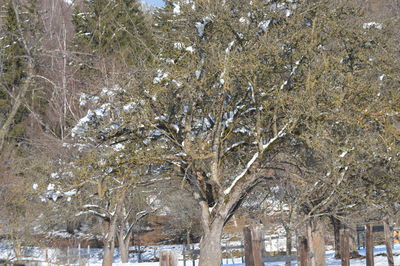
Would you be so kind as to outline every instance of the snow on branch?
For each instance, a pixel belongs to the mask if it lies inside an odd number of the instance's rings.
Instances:
[[[295,65],[292,70],[290,74],[288,79],[281,85],[280,90],[282,90],[286,87],[285,86],[289,84],[289,82],[291,79],[296,73],[297,69],[303,58],[303,56],[301,59],[295,62]]]
[[[228,152],[238,146],[245,143],[244,141],[240,141],[238,142],[237,142],[233,144],[224,151],[227,152]]]
[[[266,149],[277,140],[277,139],[282,137],[286,135],[286,132],[285,131],[288,125],[287,123],[278,133],[277,135],[268,141],[268,143],[264,144],[263,147],[263,152]]]
[[[249,169],[253,164],[259,156],[259,152],[256,152],[253,156],[251,160],[247,163],[246,168],[235,178],[230,187],[227,188],[224,192],[225,195],[228,195],[239,180],[247,173]]]
[[[253,156],[248,162],[245,169],[236,177],[232,183],[224,192],[225,195],[228,195],[235,186],[246,174],[249,170],[251,166],[252,166],[259,156],[260,155],[259,152],[256,152]],[[276,136],[272,138],[269,142],[263,145],[263,149],[262,151],[266,150],[271,144],[275,142],[278,138],[282,137],[286,134],[285,131],[288,125],[287,123],[279,132]]]
[[[107,216],[105,214],[97,212],[98,211],[90,210],[86,210],[88,211],[83,211],[79,212],[76,214],[74,215],[77,217],[81,215],[88,214],[92,214],[99,217],[103,219],[107,219]]]

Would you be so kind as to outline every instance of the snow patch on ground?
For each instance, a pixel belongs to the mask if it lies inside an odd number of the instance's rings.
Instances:
[[[36,265],[78,265],[79,258],[83,262],[88,263],[93,266],[100,266],[103,253],[102,249],[89,249],[83,248],[79,250],[76,248],[64,249],[57,249],[33,247],[24,248],[24,257],[20,260],[40,262]],[[158,246],[149,246],[141,247],[141,260],[148,261],[158,257],[161,250],[173,250],[178,254],[182,254],[182,245],[162,245]],[[120,263],[120,255],[118,249],[115,250],[114,261],[113,265],[120,266],[158,266],[160,262],[144,262],[138,263],[138,258],[137,253],[131,252],[129,263]],[[0,260],[15,260],[15,255],[12,248],[11,242],[0,241]],[[246,266],[243,262],[243,258],[224,258],[222,266]],[[327,266],[332,266],[341,265],[341,261],[334,259],[334,251],[326,251],[326,258]],[[395,265],[400,265],[400,244],[394,245],[394,259]],[[384,266],[388,265],[386,256],[375,256],[375,266]],[[278,250],[283,243],[277,239],[275,245],[275,239],[271,242],[270,246],[266,243],[267,250]],[[355,266],[367,265],[365,259],[352,259],[350,265]],[[385,253],[385,246],[375,246],[374,255]],[[270,266],[284,266],[285,262],[271,262],[263,264]],[[184,266],[181,255],[179,257],[179,266]],[[365,249],[360,249],[359,253],[365,256]],[[298,265],[296,261],[291,261],[292,266]],[[192,261],[187,261],[185,265],[192,265]],[[232,242],[228,245],[235,245],[240,243]],[[196,250],[200,246],[195,243]],[[136,250],[132,246],[131,251]],[[194,265],[198,265],[197,259]],[[47,256],[48,262],[45,262]]]

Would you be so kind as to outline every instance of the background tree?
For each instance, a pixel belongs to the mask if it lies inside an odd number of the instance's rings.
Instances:
[[[4,148],[5,139],[12,129],[18,139],[24,136],[24,129],[21,123],[28,112],[24,108],[23,103],[32,85],[34,70],[36,63],[35,58],[37,49],[40,45],[40,35],[38,30],[39,24],[37,11],[35,6],[36,1],[28,1],[27,5],[23,5],[21,1],[8,1],[3,7],[6,12],[6,17],[2,29],[3,37],[0,43],[1,51],[1,74],[0,78],[1,88],[1,94],[2,122],[0,130],[0,150]],[[30,21],[30,23],[25,23],[25,21]]]

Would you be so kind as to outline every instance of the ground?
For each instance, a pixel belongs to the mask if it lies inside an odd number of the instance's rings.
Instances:
[[[45,261],[46,256],[49,261],[53,261],[55,263],[40,263],[44,266],[51,265],[77,265],[77,260],[86,261],[90,254],[89,266],[101,266],[102,249],[80,249],[80,256],[78,253],[78,249],[57,249],[30,248],[25,251],[26,260]],[[150,260],[159,254],[160,250],[167,249],[175,250],[177,253],[181,253],[182,247],[178,245],[170,246],[165,245],[163,246],[148,246],[143,250],[142,257],[143,260]],[[123,264],[117,262],[121,260],[117,251],[114,260],[114,266],[158,266],[160,262],[146,262],[138,263],[136,255],[131,256],[130,263]],[[384,256],[385,250],[385,246],[375,246],[375,266],[387,266],[387,261],[386,256]],[[8,259],[12,258],[12,251],[9,244],[8,246],[5,242],[0,242],[0,259]],[[226,258],[222,260],[224,266],[246,266],[242,262],[242,258]],[[334,260],[334,251],[327,251],[326,255],[328,266],[341,265],[340,260]],[[394,245],[395,261],[395,265],[400,265],[400,244]],[[354,259],[350,261],[352,266],[359,266],[366,265],[365,259]],[[272,263],[265,263],[265,265],[272,266],[283,266],[285,262],[276,262]],[[361,249],[360,254],[365,256],[365,249]],[[188,261],[185,265],[192,266],[192,262]],[[179,266],[184,266],[183,261],[179,261]],[[292,262],[291,266],[298,265],[296,262]],[[198,261],[194,262],[196,266]]]

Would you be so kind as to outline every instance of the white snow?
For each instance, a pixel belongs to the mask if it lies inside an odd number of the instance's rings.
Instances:
[[[249,19],[245,18],[246,17],[241,17],[239,20],[240,23],[245,24],[250,24],[250,23]]]
[[[259,154],[257,151],[253,156],[248,162],[244,170],[237,176],[235,178],[230,186],[225,190],[224,189],[224,194],[227,195],[229,194],[236,184],[238,182],[239,182],[242,177],[246,175],[250,168],[259,156]],[[263,150],[265,150],[271,145],[279,138],[284,136],[286,134],[285,131],[288,125],[287,123],[279,132],[276,136],[271,139],[267,143],[263,145]]]
[[[374,28],[380,30],[383,28],[383,24],[382,23],[374,22],[367,22],[369,23],[364,23],[363,26],[364,29],[369,29]]]
[[[225,51],[225,53],[227,56],[230,52],[235,42],[236,41],[231,41],[228,45],[228,46]]]
[[[271,22],[271,20],[267,20],[260,22],[258,26],[258,27],[264,31],[267,31]]]
[[[153,80],[153,84],[157,84],[159,83],[168,77],[168,73],[164,72],[160,69],[157,71],[157,75]]]
[[[115,145],[114,144],[113,149],[118,152],[119,151],[123,150],[125,147],[126,146],[120,143],[119,143]]]
[[[173,5],[174,6],[173,10],[173,14],[176,15],[180,15],[181,13],[180,6],[179,2],[174,2]]]
[[[137,106],[138,105],[134,102],[132,102],[123,106],[123,110],[126,112],[128,112]]]
[[[193,53],[195,50],[193,46],[189,46],[185,48],[185,50],[191,53]]]
[[[84,117],[80,119],[73,129],[71,131],[71,135],[72,137],[76,137],[78,135],[82,134],[84,131],[84,127],[92,120],[95,115],[95,114],[93,111],[89,109],[87,113]]]
[[[196,21],[195,26],[197,30],[198,36],[202,38],[204,36],[204,32],[205,24],[201,22],[197,22]]]
[[[54,179],[60,178],[59,177],[58,173],[54,172],[50,174],[50,177]]]
[[[342,152],[343,153],[338,156],[341,158],[342,158],[346,156],[348,152],[348,150],[346,150]]]
[[[72,196],[76,194],[77,192],[77,190],[76,189],[72,189],[72,190],[65,192],[64,191],[64,195],[68,196]]]
[[[208,23],[212,21],[212,16],[207,16],[203,18],[202,22],[196,22],[195,25],[199,37],[203,38],[204,34],[205,27]]]
[[[201,69],[197,70],[195,72],[196,79],[200,79],[200,78],[202,71]]]
[[[61,265],[57,262],[61,257],[65,259],[65,250],[60,249],[48,248],[31,247],[25,249],[26,256],[23,257],[22,260],[33,260],[38,261],[40,265],[44,266],[57,265]],[[103,253],[103,249],[90,249],[82,248],[80,251],[75,248],[70,248],[70,264],[77,265],[72,262],[78,253],[81,253],[80,258],[84,261],[88,261],[91,266],[100,266]],[[149,246],[141,247],[142,257],[143,260],[149,260],[154,258],[154,255],[159,256],[160,250],[172,250],[179,254],[182,252],[182,245],[163,245],[161,246]],[[267,251],[277,251],[285,249],[285,241],[283,234],[280,230],[274,230],[279,234],[270,234],[266,235],[265,247]],[[129,263],[120,263],[120,257],[118,248],[114,257],[113,266],[159,266],[159,262],[146,262],[138,263],[138,257],[136,253],[133,253],[135,247],[131,247]],[[0,244],[0,259],[9,259],[16,258],[11,243],[3,241]],[[223,258],[222,266],[245,266],[241,257]],[[340,260],[335,259],[333,250],[326,251],[326,262],[327,266],[341,265]],[[374,261],[376,266],[384,266],[388,265],[386,256],[375,256]],[[400,265],[400,255],[397,254],[400,250],[400,244],[394,245],[394,265]],[[366,265],[366,259],[350,259],[350,266],[362,266]],[[374,255],[385,253],[386,250],[384,246],[375,246]],[[284,266],[286,262],[281,262],[265,263],[264,266]],[[54,232],[52,235],[65,238],[70,235],[65,232]],[[223,245],[239,245],[241,242],[228,242],[227,244],[223,243]],[[178,266],[184,266],[181,254],[179,257]],[[365,257],[365,249],[360,249],[359,253]],[[298,266],[296,261],[292,261],[290,266]],[[186,265],[192,265],[192,261],[186,261]],[[49,262],[44,262],[46,257],[46,252]],[[198,260],[196,260],[194,265],[198,266]],[[196,250],[200,246],[195,243]],[[67,265],[65,261],[63,265]]]
[[[175,42],[173,46],[174,46],[174,49],[181,50],[185,48],[185,45],[183,43],[179,42]]]
[[[247,173],[249,169],[253,164],[259,156],[259,154],[260,153],[256,152],[247,164],[245,169],[237,176],[229,187],[225,190],[224,189],[224,194],[227,195],[229,194],[239,180]]]

